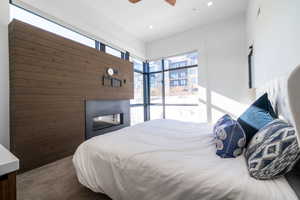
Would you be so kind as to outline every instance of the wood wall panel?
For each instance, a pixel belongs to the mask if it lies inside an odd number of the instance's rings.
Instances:
[[[16,200],[16,172],[14,172],[0,177],[0,199],[3,200]]]
[[[40,29],[16,20],[11,23],[9,28],[10,34],[10,77],[11,149],[20,159],[21,171],[29,170],[67,156],[73,154],[77,147],[84,141],[85,133],[85,100],[121,100],[133,98],[133,68],[132,63],[115,57]],[[126,79],[126,84],[119,88],[111,88],[102,85],[102,77],[105,73],[108,67],[112,67],[119,72],[116,78],[122,79]]]

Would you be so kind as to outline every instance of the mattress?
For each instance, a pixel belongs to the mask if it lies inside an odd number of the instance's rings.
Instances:
[[[255,199],[266,200],[294,200],[299,199],[284,177],[275,180],[259,181],[249,176],[244,155],[237,158],[223,159],[216,155],[212,135],[212,127],[208,124],[189,123],[171,120],[154,120],[90,139],[79,146],[73,158],[73,162],[75,167],[79,182],[83,185],[95,192],[104,193],[116,200],[228,200],[232,199],[251,200]]]

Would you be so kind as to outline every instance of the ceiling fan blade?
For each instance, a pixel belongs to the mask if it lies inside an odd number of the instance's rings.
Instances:
[[[134,3],[136,3],[142,0],[129,0],[129,2]]]
[[[176,0],[164,0],[173,6],[175,6],[176,2]]]

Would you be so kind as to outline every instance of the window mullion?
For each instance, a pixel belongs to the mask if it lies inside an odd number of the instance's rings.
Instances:
[[[99,47],[101,48],[98,50],[105,52],[106,52],[106,45],[100,42]]]
[[[165,73],[164,73],[165,71],[164,66],[165,68],[164,63],[164,59],[161,60],[162,64],[162,96],[163,112],[163,118],[164,120],[166,115],[165,102]]]
[[[144,78],[144,84],[143,82],[144,90],[144,121],[149,121],[150,119],[150,81],[149,66],[148,62],[144,62],[143,64]]]
[[[98,50],[100,50],[100,45],[99,41],[95,40],[95,48]]]

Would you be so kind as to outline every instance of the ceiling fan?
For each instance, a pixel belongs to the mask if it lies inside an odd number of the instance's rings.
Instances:
[[[164,0],[170,4],[170,5],[175,6],[176,2],[176,0]],[[136,3],[142,0],[128,0],[132,3]]]

